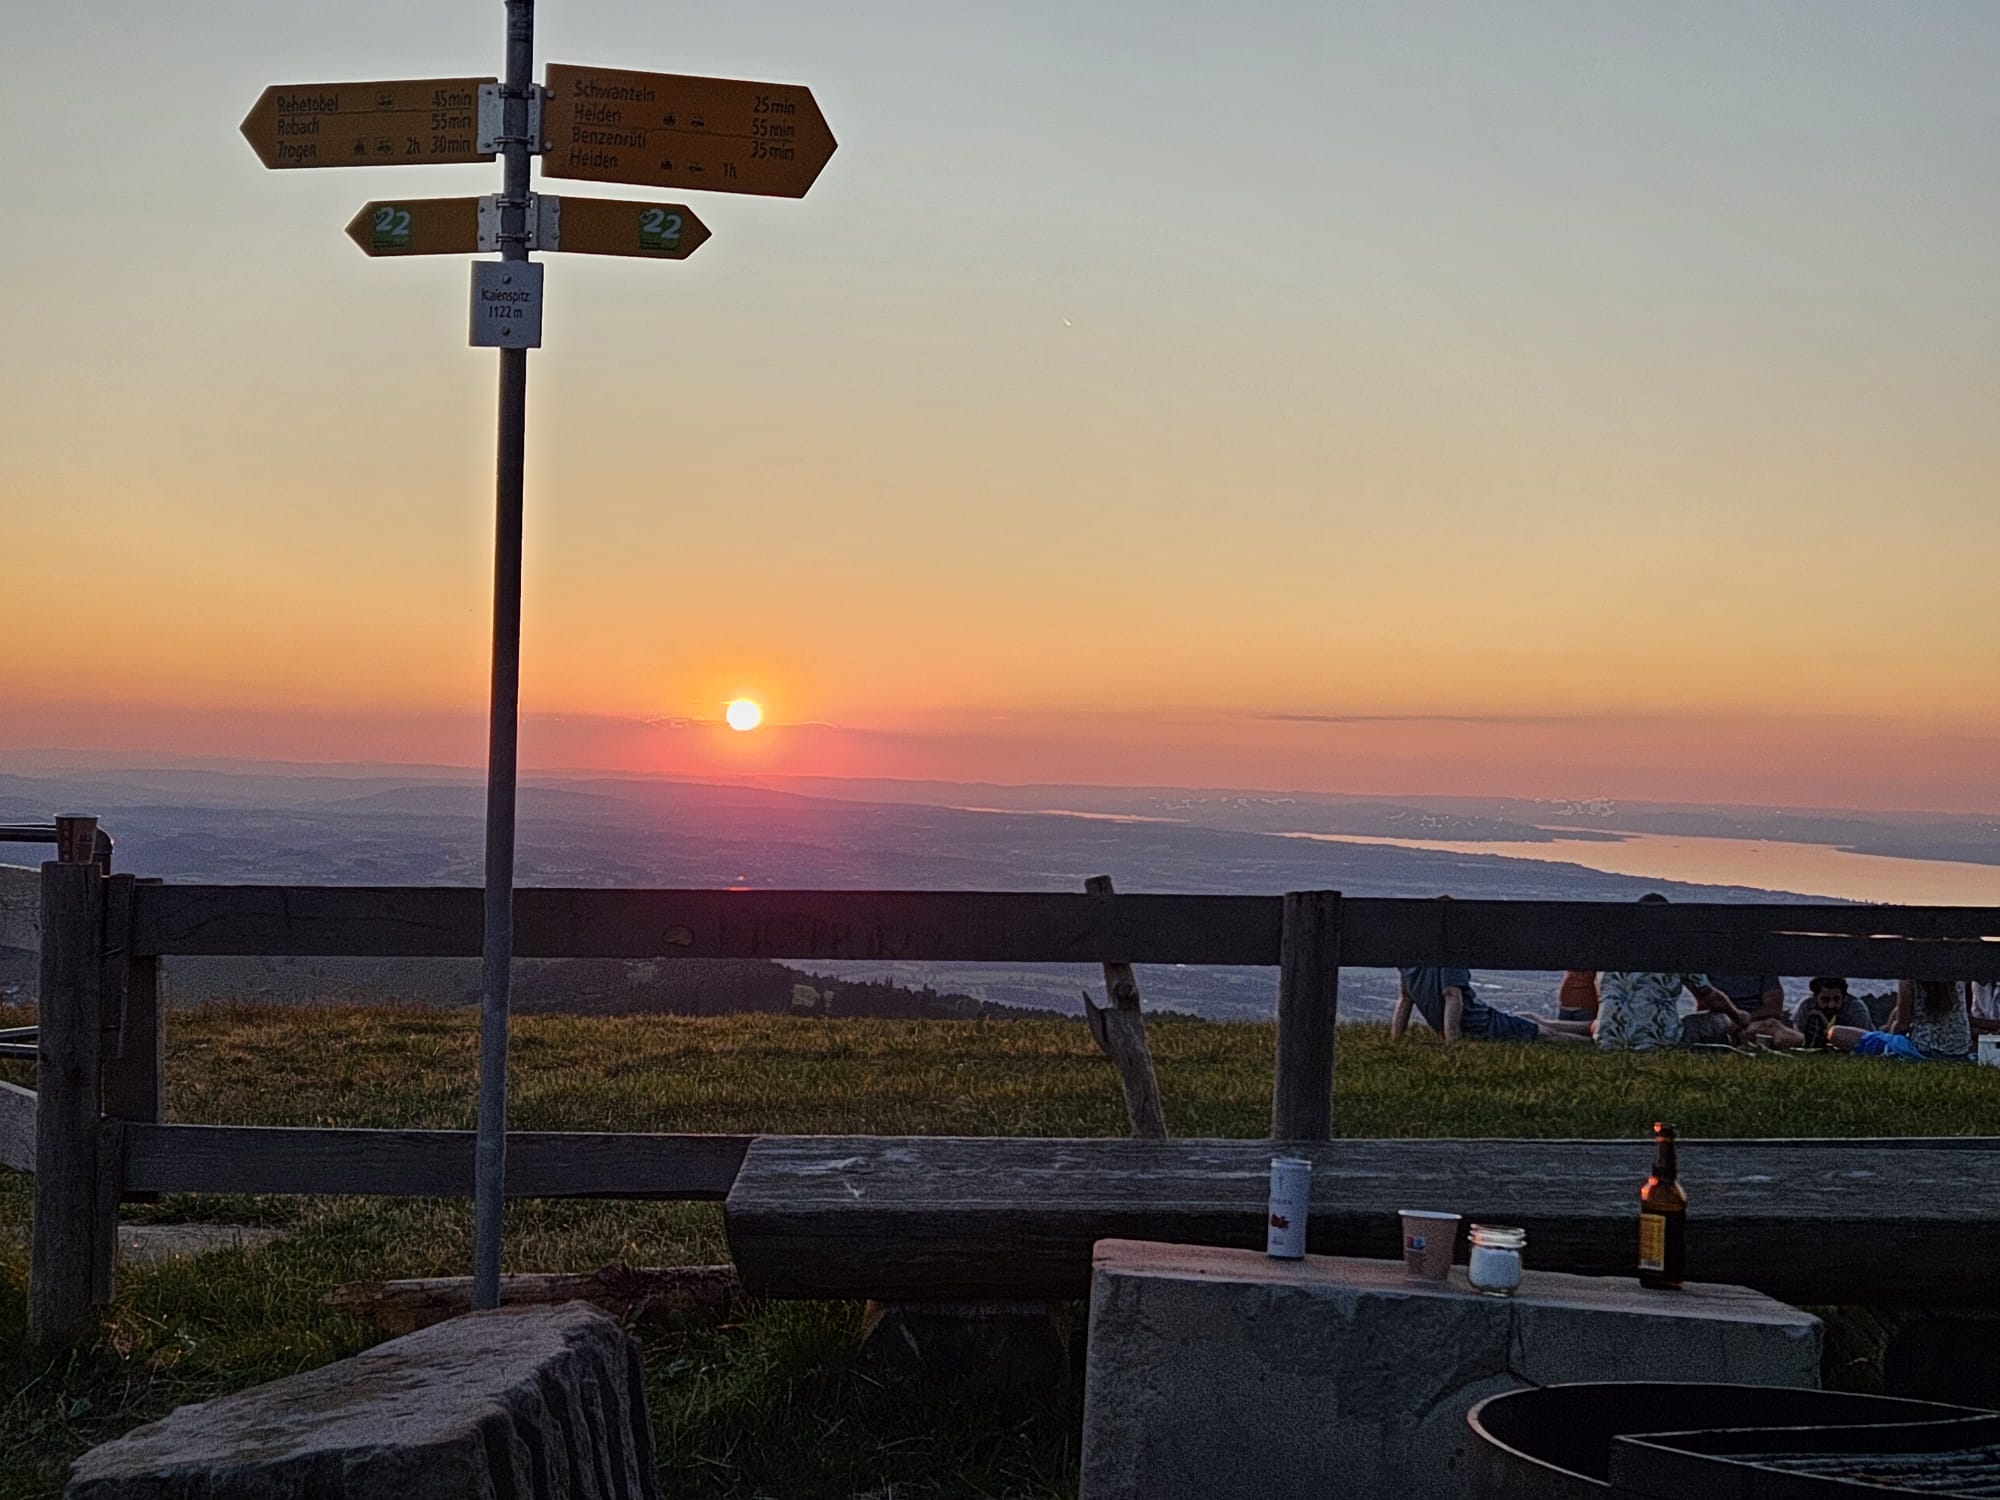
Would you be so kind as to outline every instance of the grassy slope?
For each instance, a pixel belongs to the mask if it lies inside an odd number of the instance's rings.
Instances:
[[[600,1019],[539,1015],[515,1023],[512,1120],[519,1128],[1080,1135],[1123,1133],[1117,1082],[1076,1022],[798,1021],[780,1017]],[[185,1401],[307,1367],[364,1347],[371,1332],[319,1305],[321,1292],[347,1279],[463,1272],[470,1228],[466,1204],[441,1200],[179,1198],[132,1216],[282,1224],[288,1236],[269,1249],[123,1272],[102,1348],[69,1360],[35,1363],[19,1354],[28,1190],[11,1173],[0,1189],[0,1497],[54,1495],[73,1454]],[[648,1359],[661,1454],[682,1495],[842,1496],[885,1484],[950,1478],[944,1494],[1056,1495],[1071,1483],[1070,1409],[997,1395],[882,1390],[848,1367],[858,1308],[818,1304],[758,1306],[727,1327],[649,1333]],[[1985,1070],[1907,1067],[1829,1058],[1606,1057],[1588,1048],[1440,1048],[1426,1036],[1393,1047],[1380,1027],[1343,1029],[1338,1127],[1348,1135],[1639,1136],[1660,1113],[1699,1135],[2000,1134],[2000,1088]],[[477,1020],[467,1012],[238,1008],[176,1013],[170,1043],[170,1117],[197,1123],[470,1126]],[[508,1267],[550,1270],[727,1259],[717,1208],[703,1205],[525,1202],[509,1209]],[[1153,1033],[1171,1130],[1180,1135],[1259,1136],[1267,1126],[1271,1033],[1265,1026],[1165,1024]]]

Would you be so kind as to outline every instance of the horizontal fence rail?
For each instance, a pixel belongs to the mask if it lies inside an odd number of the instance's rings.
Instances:
[[[1272,1143],[1331,1152],[1348,1165],[1328,1227],[1385,1244],[1416,1167],[1435,1156],[1441,1200],[1474,1202],[1499,1161],[1542,1162],[1545,1187],[1624,1155],[1604,1203],[1540,1225],[1537,1242],[1578,1266],[1612,1266],[1629,1256],[1631,1148],[1564,1143],[1485,1154],[1462,1143],[1342,1143],[1331,1147],[1340,968],[1447,965],[1506,970],[1626,969],[1922,979],[1990,979],[2000,973],[2000,908],[1792,903],[1751,904],[1345,899],[1330,890],[1267,896],[1056,893],[523,888],[515,893],[515,952],[525,958],[754,959],[1254,966],[1275,969],[1279,1024],[1269,1142],[854,1143],[632,1133],[510,1132],[507,1196],[720,1200],[738,1258],[792,1265],[790,1294],[838,1285],[877,1293],[887,1243],[912,1295],[1074,1295],[1094,1238],[1158,1228],[1159,1194],[1061,1206],[1065,1196],[1106,1192],[1105,1169],[1150,1146],[1182,1155],[1133,1157],[1132,1183],[1219,1152],[1233,1164],[1225,1218],[1192,1178],[1183,1203],[1191,1229],[1256,1240]],[[0,1082],[0,1165],[36,1174],[27,1330],[36,1345],[91,1335],[112,1284],[118,1202],[171,1192],[465,1196],[472,1186],[472,1132],[164,1124],[161,960],[184,956],[475,958],[482,950],[483,896],[477,888],[168,884],[112,874],[96,846],[27,872],[0,867],[0,942],[42,950],[36,1093]],[[1731,1222],[1745,1281],[1768,1260],[1771,1224],[1784,1225],[1824,1289],[1824,1237],[1853,1236],[1848,1269],[1862,1288],[1888,1263],[1935,1263],[1970,1246],[1965,1264],[1985,1268],[2000,1249],[2000,1224],[1985,1206],[2000,1189],[2000,1144],[1868,1143],[1865,1164],[1851,1141],[1837,1164],[1796,1145],[1741,1150],[1742,1183],[1797,1182]],[[1953,1181],[1958,1207],[1938,1218],[1912,1184]],[[1023,1293],[1020,1270],[1038,1255],[1047,1288]],[[27,1050],[21,1035],[0,1038],[0,1049]]]
[[[123,1127],[123,1184],[126,1191],[399,1196],[466,1196],[471,1192],[474,1140],[472,1131],[265,1127],[130,1123]],[[719,1201],[727,1195],[749,1143],[750,1136],[510,1131],[507,1138],[506,1193],[509,1198],[614,1198]]]
[[[1277,966],[1281,947],[1282,897],[961,892],[642,890],[527,888],[516,893],[516,953],[523,957],[1062,962]],[[1347,898],[1341,902],[1340,963],[1360,967],[1448,964],[1494,969],[1702,970],[1875,978],[1990,979],[2000,970],[2000,908],[1922,906],[1501,901]],[[134,892],[134,952],[141,956],[475,957],[481,949],[481,896],[477,888],[168,885],[140,885]]]

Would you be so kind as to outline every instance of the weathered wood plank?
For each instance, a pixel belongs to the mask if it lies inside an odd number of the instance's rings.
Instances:
[[[1067,893],[624,890],[540,888],[516,893],[516,951],[520,956],[1010,960],[1060,962],[1275,963],[1278,943],[1278,899],[1252,896],[1122,896],[1108,900]],[[139,953],[331,956],[475,956],[480,950],[481,898],[477,889],[286,887],[168,885],[137,891]]]
[[[1277,897],[958,892],[623,890],[547,888],[517,893],[515,950],[526,957],[671,957],[1276,965],[1279,961],[1282,905]],[[1675,968],[1877,977],[1987,978],[1994,949],[1963,939],[2000,936],[2000,909],[1927,907],[1435,901],[1356,898],[1343,902],[1341,961],[1351,966],[1456,963],[1495,969]],[[136,953],[292,956],[475,956],[480,947],[480,892],[468,887],[139,886],[134,893]]]
[[[39,950],[41,883],[40,870],[11,865],[0,865],[0,946],[33,951]]]
[[[1349,899],[1343,904],[1342,959],[1348,966],[1457,965],[1495,969],[1612,969],[1831,974],[1876,978],[1976,978],[1993,967],[2000,950],[1964,939],[2000,937],[2000,909],[1799,904],[1540,902]]]
[[[42,867],[43,944],[41,950],[35,1182],[28,1301],[28,1331],[31,1344],[46,1346],[83,1338],[94,1328],[93,1304],[100,1266],[108,1264],[115,1224],[104,1224],[98,1210],[100,987],[104,880],[93,865],[51,862]]]
[[[125,1126],[125,1192],[171,1192],[468,1196],[472,1186],[474,1136],[471,1131],[261,1127],[133,1123]],[[726,1195],[748,1143],[747,1136],[510,1131],[507,1142],[506,1189],[510,1197],[603,1197],[715,1201]]]
[[[128,981],[132,958],[130,951],[133,877],[124,873],[106,877],[104,884],[100,985],[101,1058],[108,1060],[119,1058],[124,1046]]]
[[[1167,1134],[1162,1101],[1143,1016],[1140,989],[1131,963],[1113,960],[1102,963],[1108,1006],[1099,1009],[1085,994],[1086,1018],[1093,1036],[1118,1073],[1132,1133],[1141,1138],[1164,1139]],[[1086,894],[1108,898],[1116,894],[1111,876],[1099,875],[1085,879]]]
[[[124,935],[123,996],[124,1017],[119,1052],[104,1059],[100,1069],[103,1113],[108,1117],[131,1121],[156,1122],[164,1120],[165,1018],[161,959],[131,955],[128,925]],[[140,880],[139,886],[158,885],[155,881]]]
[[[114,1290],[117,1213],[123,1190],[124,1126],[117,1120],[99,1121],[96,1157],[94,1220],[91,1248],[91,1300],[101,1307],[111,1302]]]
[[[37,1099],[34,1091],[0,1080],[0,1165],[12,1170],[33,1173],[36,1163],[36,1125]]]
[[[1244,1141],[757,1138],[724,1207],[733,1258],[752,1295],[913,1300],[988,1297],[1076,1297],[1086,1293],[1092,1243],[1110,1236],[1253,1247],[1262,1245],[1271,1145]],[[1990,1268],[2000,1251],[2000,1140],[1971,1143],[1685,1141],[1680,1166],[1691,1200],[1687,1272],[1697,1279],[1745,1284],[1790,1301],[2000,1303]],[[1635,1253],[1636,1194],[1651,1164],[1648,1142],[1340,1140],[1306,1149],[1316,1162],[1310,1236],[1313,1252],[1394,1258],[1399,1252],[1397,1209],[1424,1206],[1527,1228],[1531,1267],[1627,1276]]]
[[[1289,1142],[1324,1142],[1332,1136],[1338,981],[1341,958],[1341,895],[1336,892],[1299,892],[1284,896],[1273,1093],[1272,1138]]]
[[[125,1015],[121,1052],[115,1057],[106,1057],[101,1066],[102,1108],[106,1116],[127,1120],[156,1121],[163,1119],[164,1011],[160,983],[160,959],[132,959],[126,966]]]

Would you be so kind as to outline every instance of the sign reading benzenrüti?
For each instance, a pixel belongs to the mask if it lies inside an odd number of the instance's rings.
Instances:
[[[478,95],[480,86],[496,80],[477,77],[271,86],[263,92],[239,129],[267,167],[279,169],[407,164],[469,163],[493,160],[494,153],[478,150]]]
[[[809,89],[803,86],[550,64],[546,73],[550,95],[544,106],[543,176],[669,188],[802,198],[830,158],[837,144]]]

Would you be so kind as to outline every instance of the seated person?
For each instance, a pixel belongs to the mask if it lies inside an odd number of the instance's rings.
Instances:
[[[2000,1032],[2000,979],[1972,983],[1970,987],[1970,1021],[1975,1036]]]
[[[1840,1025],[1830,1028],[1827,1041],[1835,1048],[1865,1056],[1886,1056],[1914,1060],[1968,1060],[1972,1051],[1972,1033],[1968,1004],[1955,981],[1899,981],[1896,1004],[1887,1031],[1861,1031]]]
[[[1391,1022],[1391,1039],[1400,1040],[1406,1033],[1413,1007],[1447,1044],[1463,1039],[1524,1041],[1558,1038],[1580,1040],[1589,1032],[1587,1023],[1548,1021],[1495,1009],[1479,999],[1471,983],[1469,971],[1463,968],[1415,967],[1400,969],[1399,997]]]
[[[1728,1044],[1734,1042],[1750,1019],[1702,974],[1605,971],[1599,975],[1600,1008],[1592,1033],[1599,1047],[1608,1050],[1651,1050],[1703,1044]],[[1679,998],[1684,989],[1696,999],[1697,1011],[1683,1019],[1679,1011]]]
[[[1749,1019],[1702,974],[1608,971],[1599,973],[1599,1010],[1591,1032],[1600,1048],[1610,1050],[1654,1050],[1708,1042],[1729,1042]],[[1699,1010],[1684,1023],[1679,1012],[1679,997],[1684,989],[1695,997]],[[1642,905],[1666,904],[1666,896],[1650,892],[1638,899]]]
[[[1810,979],[1810,994],[1798,1005],[1792,1023],[1805,1039],[1804,1045],[1817,1047],[1825,1044],[1828,1031],[1836,1025],[1862,1031],[1872,1030],[1872,1020],[1866,1004],[1850,993],[1845,977],[1819,976]]]
[[[1596,971],[1565,971],[1557,997],[1557,1020],[1569,1022],[1594,1020],[1599,1006]]]
[[[1781,978],[1773,975],[1737,975],[1709,974],[1711,986],[1725,994],[1735,1006],[1746,1014],[1751,1023],[1769,1020],[1783,1022],[1785,1015],[1785,996]]]

